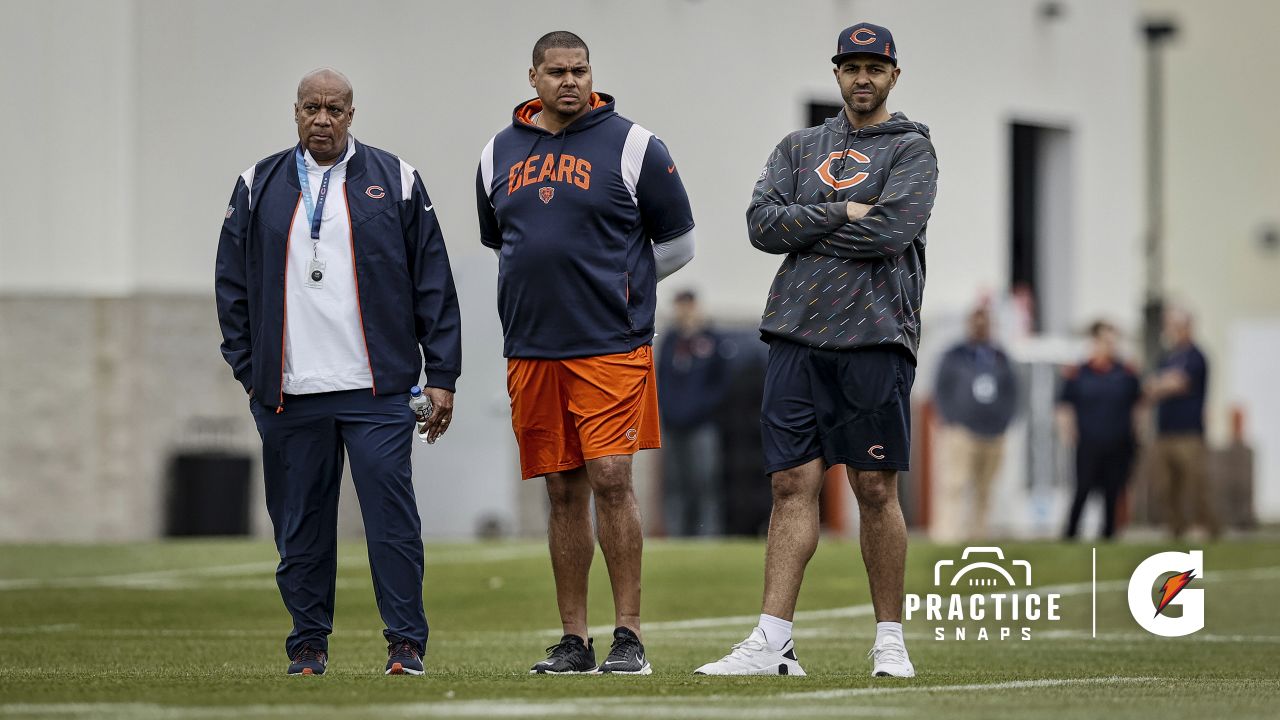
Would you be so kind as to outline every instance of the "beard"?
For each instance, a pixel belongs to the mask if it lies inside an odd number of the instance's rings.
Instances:
[[[860,98],[854,95],[853,88],[844,97],[846,106],[855,113],[861,115],[873,114],[883,106],[887,99],[889,92],[887,87],[883,92],[872,86],[870,98]]]

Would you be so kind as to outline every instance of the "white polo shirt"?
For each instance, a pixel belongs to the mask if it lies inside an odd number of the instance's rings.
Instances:
[[[286,275],[286,303],[283,392],[289,394],[305,394],[373,388],[373,379],[361,322],[354,268],[351,228],[345,190],[346,165],[355,152],[355,139],[349,137],[348,150],[331,172],[318,241],[312,239],[305,201],[299,202],[291,226]],[[318,165],[308,151],[304,155],[313,207],[327,167]],[[318,283],[312,280],[313,260],[323,263],[323,278]]]

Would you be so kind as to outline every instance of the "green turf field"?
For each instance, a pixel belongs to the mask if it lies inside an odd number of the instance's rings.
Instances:
[[[698,664],[719,658],[753,626],[761,589],[763,545],[755,542],[684,543],[651,541],[646,546],[644,587],[645,643],[656,672],[650,677],[528,676],[525,670],[560,636],[546,548],[541,543],[428,545],[425,600],[432,629],[425,677],[383,677],[385,653],[362,545],[341,547],[337,610],[329,671],[324,677],[286,678],[282,643],[289,623],[273,582],[274,548],[263,542],[188,542],[111,546],[0,545],[0,718],[369,718],[440,717],[803,718],[807,717],[1060,718],[1280,718],[1280,542],[1240,542],[1205,545],[1206,628],[1186,638],[1161,638],[1144,632],[1129,615],[1125,590],[1130,572],[1146,556],[1175,548],[1165,545],[1099,546],[1097,638],[1091,636],[1090,545],[1006,544],[1006,557],[1031,560],[1035,586],[1052,585],[1063,593],[1061,621],[1032,624],[1032,640],[937,641],[923,619],[906,623],[908,645],[919,674],[914,680],[871,679],[865,655],[875,632],[861,563],[854,544],[824,540],[809,570],[796,623],[797,651],[809,677],[711,678],[690,675]],[[960,549],[914,541],[909,555],[908,592],[930,592],[935,561],[959,557]],[[603,658],[612,614],[603,560],[596,557],[590,613]]]

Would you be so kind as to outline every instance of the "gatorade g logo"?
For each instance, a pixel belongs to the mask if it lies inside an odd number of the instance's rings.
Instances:
[[[850,36],[850,40],[857,45],[868,45],[876,42],[876,34],[870,29],[865,27],[856,29]]]
[[[830,154],[814,169],[823,183],[836,190],[841,190],[853,187],[865,181],[869,176],[868,172],[860,171],[850,177],[842,179],[835,178],[832,174],[831,169],[832,162],[840,159],[842,153],[838,151]],[[871,162],[870,158],[855,150],[850,149],[844,151],[843,155],[858,163],[867,164]],[[841,164],[842,172],[845,166]]]
[[[1178,637],[1195,633],[1204,627],[1204,590],[1186,588],[1192,580],[1202,578],[1204,570],[1202,550],[1194,550],[1189,552],[1163,552],[1147,558],[1133,571],[1128,588],[1128,604],[1134,620],[1149,632],[1165,637]],[[1182,617],[1171,617],[1165,614],[1168,606],[1181,606]],[[1157,582],[1163,575],[1171,575],[1160,584],[1158,595],[1153,593]]]

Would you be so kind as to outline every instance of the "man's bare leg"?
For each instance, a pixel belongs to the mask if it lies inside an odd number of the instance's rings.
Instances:
[[[819,537],[819,495],[823,484],[824,462],[819,458],[801,466],[776,472],[771,475],[773,499],[767,541],[764,596],[761,613],[789,621],[793,618],[805,569],[817,548]]]
[[[588,630],[587,617],[587,593],[589,572],[595,548],[590,513],[591,488],[584,468],[580,467],[566,472],[546,474],[546,483],[550,504],[548,540],[556,589],[557,601],[564,634],[579,635],[586,643]]]
[[[595,498],[596,525],[599,541],[609,572],[615,610],[615,627],[627,627],[640,638],[641,574],[643,535],[641,516],[632,485],[632,459],[630,455],[614,455],[586,461],[588,479]]]
[[[862,556],[866,567],[875,615],[878,622],[901,622],[907,542],[905,523],[898,500],[897,487],[897,471],[866,471],[847,468],[848,477],[858,502],[860,519],[860,541]]]
[[[794,654],[791,638],[792,623],[805,570],[816,550],[819,539],[819,496],[824,483],[825,462],[819,457],[803,465],[771,473],[772,506],[767,541],[764,593],[760,622],[745,641],[734,646],[731,652],[720,660],[700,666],[694,673],[710,675],[806,675]]]

